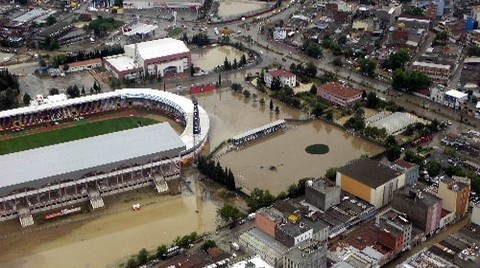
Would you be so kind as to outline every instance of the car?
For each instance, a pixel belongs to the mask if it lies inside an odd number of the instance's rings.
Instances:
[[[286,58],[282,58],[282,61],[286,62],[287,61]]]

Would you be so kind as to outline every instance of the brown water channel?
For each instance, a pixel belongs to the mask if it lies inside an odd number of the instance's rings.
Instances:
[[[210,46],[210,47],[199,49],[192,51],[192,61],[195,67],[198,67],[205,71],[210,71],[214,69],[217,65],[223,65],[226,57],[231,63],[235,58],[238,62],[245,53],[237,48],[230,46]]]

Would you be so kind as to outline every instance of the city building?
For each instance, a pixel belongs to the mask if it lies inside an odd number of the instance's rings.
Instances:
[[[388,167],[383,165],[379,162],[368,158],[360,158],[338,169],[337,168],[336,183],[342,190],[354,195],[371,204],[376,208],[383,207],[392,201],[394,191],[405,185],[405,174],[402,174]]]
[[[274,268],[274,267],[270,265],[261,258],[259,257],[254,257],[247,260],[243,260],[229,265],[230,268],[255,268],[259,267],[266,268]]]
[[[294,246],[303,241],[311,239],[313,236],[313,229],[309,227],[309,226],[302,222],[298,224],[287,222],[280,225],[278,225],[275,231],[275,239],[287,247],[290,248]]]
[[[406,161],[402,159],[398,159],[393,162],[397,170],[405,174],[405,184],[408,185],[414,185],[417,183],[419,176],[419,166],[416,164]]]
[[[283,268],[327,268],[327,257],[326,259],[327,247],[326,242],[312,241],[303,241],[296,246],[288,250],[284,256],[283,261]]]
[[[472,223],[474,223],[478,225],[480,225],[480,203],[477,204],[473,206],[472,215],[471,219]]]
[[[131,79],[135,79],[138,73],[144,76],[164,76],[168,74],[182,73],[191,67],[191,53],[183,41],[171,38],[164,38],[124,46],[125,53],[121,55],[108,56],[103,58],[105,67],[113,76],[122,81],[124,78]]]
[[[424,73],[429,77],[435,82],[443,84],[445,84],[449,82],[452,71],[452,67],[449,65],[433,63],[425,62],[414,61],[412,65],[412,70],[417,71]]]
[[[443,200],[442,204],[442,208],[450,212],[454,212],[457,217],[463,216],[468,210],[469,201],[470,195],[470,179],[457,177],[452,178],[448,177],[444,177],[444,178],[440,180],[438,187],[438,196]]]
[[[427,235],[433,234],[439,226],[442,209],[442,200],[438,197],[429,193],[423,192],[413,188],[410,186],[404,186],[394,192],[392,203],[392,208],[405,214],[415,227],[417,227],[423,231]]]
[[[273,39],[276,40],[284,40],[286,38],[287,34],[287,32],[285,28],[280,27],[276,27],[273,32]]]
[[[351,87],[346,86],[336,82],[330,82],[325,84],[324,84],[317,87],[317,96],[318,96],[336,105],[343,107],[347,107],[352,105],[358,101],[362,99],[362,91]]]
[[[378,239],[380,243],[381,243],[396,253],[407,250],[410,246],[412,237],[412,224],[407,218],[405,214],[391,208],[376,217],[375,225],[381,230],[381,234]],[[401,234],[401,237],[397,234]]]
[[[283,245],[270,236],[265,233],[257,228],[253,228],[239,235],[239,244],[241,249],[245,252],[250,254],[259,256],[269,264],[275,267],[281,266],[283,262],[283,258],[288,248]]]
[[[42,46],[49,45],[48,41],[52,42],[68,32],[74,28],[73,24],[68,21],[63,21],[47,27],[42,31],[35,35],[34,40],[35,41],[37,46]]]
[[[464,103],[468,100],[468,94],[454,89],[453,89],[446,92],[445,93],[443,97],[444,103],[447,106],[456,109],[460,109]]]
[[[340,201],[340,188],[335,183],[330,181],[326,179],[317,179],[319,180],[307,181],[305,191],[305,201],[320,209],[324,211],[332,206],[337,205]]]
[[[264,207],[257,210],[255,217],[255,226],[260,230],[264,232],[270,236],[270,237],[275,238],[275,233],[277,226],[281,224],[283,221],[283,213],[278,210],[272,207],[267,207],[269,208]]]
[[[296,86],[296,75],[288,71],[283,69],[268,71],[270,72],[266,73],[264,79],[265,79],[265,83],[270,89],[273,79],[279,79],[280,83],[280,87],[288,86],[288,87],[292,88]]]
[[[320,219],[315,220],[311,220],[307,218],[302,219],[302,220],[308,227],[312,228],[313,231],[312,236],[312,240],[321,241],[327,241],[328,239],[330,227],[326,222]]]
[[[66,64],[68,65],[68,70],[63,70],[67,73],[75,72],[80,71],[87,70],[93,68],[102,67],[102,61],[100,58],[97,58],[93,59],[70,63]]]

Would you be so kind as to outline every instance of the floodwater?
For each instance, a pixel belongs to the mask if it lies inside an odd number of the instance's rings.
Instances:
[[[126,261],[129,255],[137,253],[141,248],[154,249],[163,243],[168,245],[179,235],[184,235],[195,231],[199,233],[212,231],[215,227],[216,213],[216,206],[208,197],[204,198],[194,195],[160,196],[153,193],[147,194],[143,193],[141,200],[136,199],[132,202],[129,198],[112,201],[110,211],[123,207],[123,211],[99,217],[84,224],[73,224],[74,229],[66,231],[61,228],[56,233],[56,229],[36,232],[2,241],[0,248],[0,267],[111,267],[118,266],[120,261]],[[129,207],[134,203],[139,203],[144,205],[140,211],[133,212]]]
[[[322,121],[317,120],[312,122],[289,124],[290,128],[287,131],[259,141],[239,151],[232,151],[222,155],[219,159],[222,166],[229,167],[236,176],[239,186],[244,187],[247,191],[257,187],[269,190],[275,194],[285,190],[293,183],[304,177],[318,177],[323,176],[328,168],[341,166],[354,159],[358,158],[364,154],[373,155],[381,152],[383,148],[375,144],[349,134],[333,126]],[[291,118],[295,119],[304,118],[305,114],[274,101],[274,106],[279,106],[280,114],[270,113],[269,104],[270,98],[250,87],[246,84],[242,84],[244,88],[258,95],[256,102],[251,98],[245,99],[242,94],[227,91],[201,94],[197,96],[200,105],[209,112],[211,121],[209,138],[212,149],[227,139],[245,131],[280,119]],[[327,144],[330,149],[329,153],[322,155],[312,155],[305,152],[305,147],[318,143]],[[263,97],[267,103],[262,107],[258,101]],[[277,171],[271,171],[270,166],[275,166]]]
[[[213,46],[209,47],[192,51],[192,61],[195,67],[199,67],[205,71],[210,71],[214,69],[217,65],[223,65],[226,57],[231,63],[235,59],[237,59],[237,63],[245,53],[237,48],[230,46]]]
[[[265,2],[255,1],[249,1],[229,0],[222,0],[224,1],[220,1],[220,5],[218,9],[218,16],[221,17],[230,17],[247,13],[257,10],[262,9],[266,7],[266,3]]]

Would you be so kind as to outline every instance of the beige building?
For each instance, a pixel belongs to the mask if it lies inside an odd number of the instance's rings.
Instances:
[[[367,158],[361,158],[350,163],[338,169],[336,176],[336,184],[341,187],[342,190],[354,195],[378,208],[382,207],[388,204],[392,201],[394,191],[399,188],[405,185],[405,175],[381,164],[380,162]]]
[[[450,212],[454,212],[457,217],[464,215],[467,212],[468,208],[470,192],[470,184],[469,179],[458,177],[452,178],[446,177],[439,182],[438,192],[438,196],[443,200],[442,208]]]

